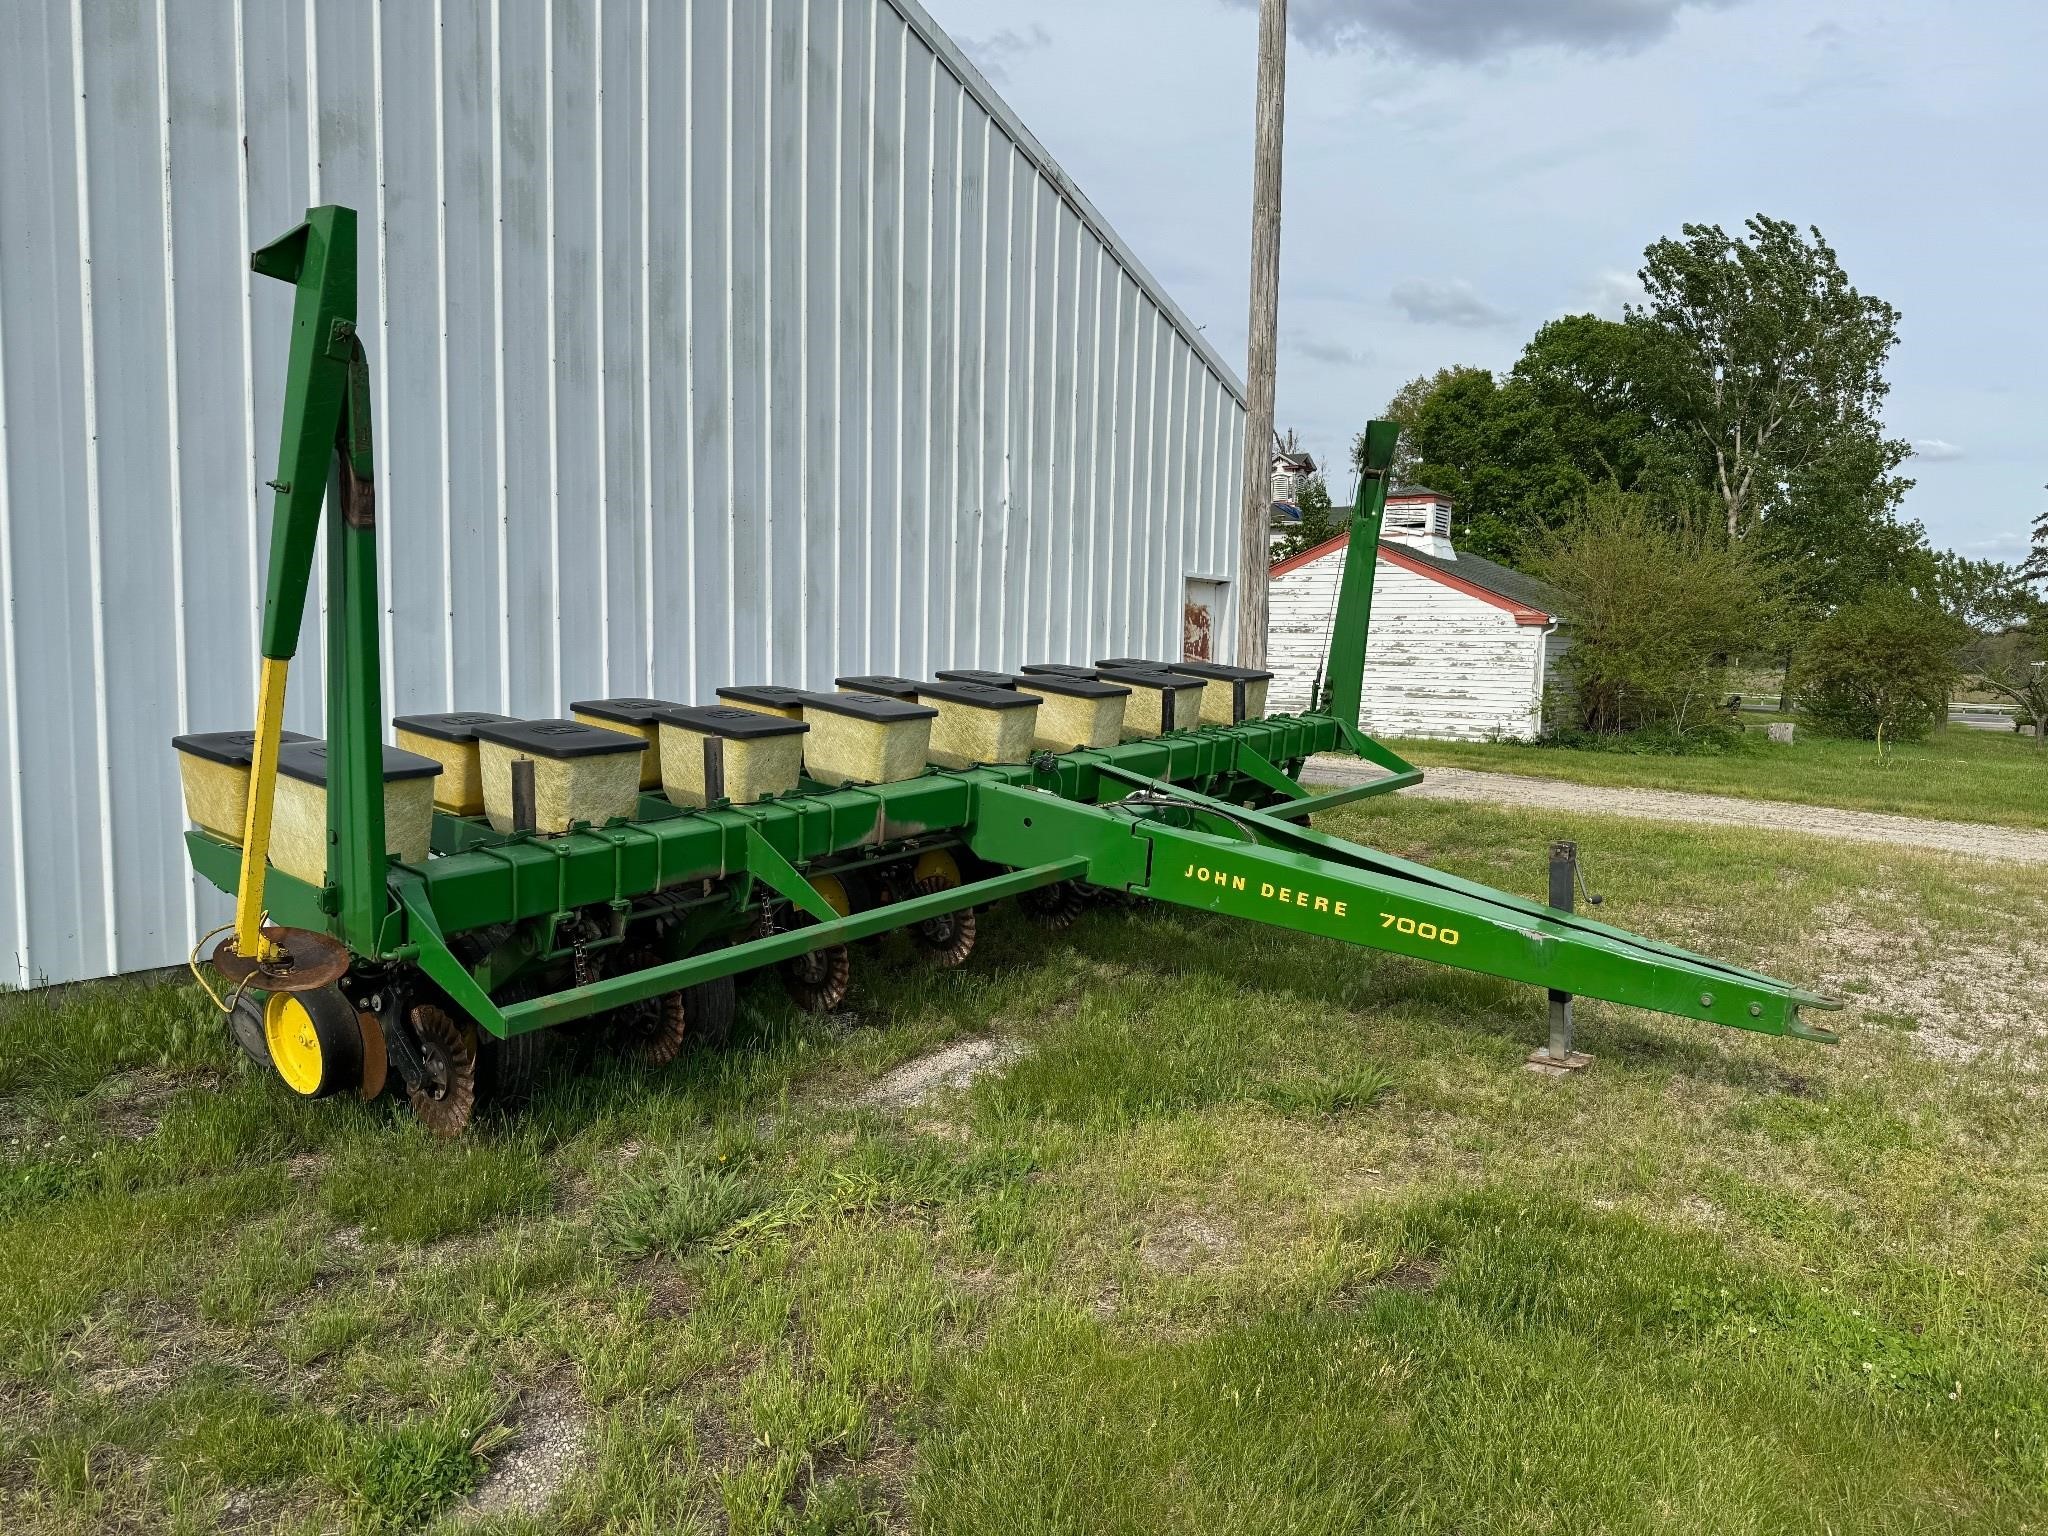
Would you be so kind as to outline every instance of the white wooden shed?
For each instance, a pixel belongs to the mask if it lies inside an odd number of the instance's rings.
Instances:
[[[1427,488],[1400,488],[1390,495],[1376,564],[1361,721],[1376,736],[1475,740],[1532,738],[1542,731],[1545,688],[1568,642],[1556,593],[1544,584],[1507,566],[1456,551],[1450,537],[1451,500]],[[1277,712],[1308,708],[1317,676],[1325,676],[1339,581],[1348,553],[1348,533],[1273,565],[1270,598],[1269,666],[1275,674],[1269,706]]]

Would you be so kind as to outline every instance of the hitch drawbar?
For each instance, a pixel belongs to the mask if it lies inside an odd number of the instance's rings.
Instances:
[[[1095,808],[1004,785],[982,787],[975,851],[993,860],[1031,848],[1039,862],[1071,854],[1088,858],[1086,880],[1194,909],[1216,912],[1572,994],[1763,1033],[1832,1043],[1834,1034],[1804,1023],[1802,1008],[1834,1009],[1839,1003],[1786,983],[1302,828],[1267,813],[1220,802],[1178,786],[1118,772],[1136,791],[1125,799]]]

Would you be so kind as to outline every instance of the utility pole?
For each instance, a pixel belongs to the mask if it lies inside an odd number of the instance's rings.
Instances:
[[[1247,369],[1248,399],[1239,572],[1237,664],[1257,668],[1265,663],[1267,645],[1271,507],[1271,446],[1274,434],[1283,159],[1287,0],[1261,0],[1260,6]]]

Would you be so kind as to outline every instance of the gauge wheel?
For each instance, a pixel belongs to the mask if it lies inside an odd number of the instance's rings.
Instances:
[[[335,986],[324,986],[301,992],[269,994],[262,999],[262,1033],[269,1060],[280,1079],[294,1092],[306,1098],[322,1098],[339,1092],[354,1091],[363,1080],[363,1031],[355,1008]]]

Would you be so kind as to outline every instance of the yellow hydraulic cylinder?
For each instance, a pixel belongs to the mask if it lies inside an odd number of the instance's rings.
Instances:
[[[278,950],[262,934],[265,880],[289,660],[265,657],[260,664],[257,716],[236,907],[236,945],[238,955],[261,963],[276,959]]]

